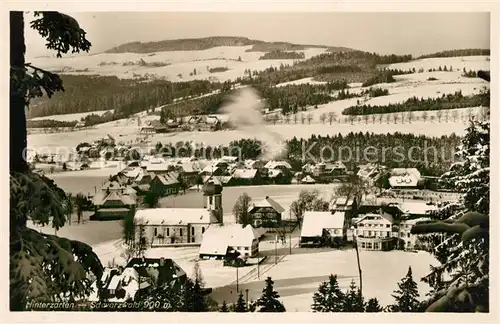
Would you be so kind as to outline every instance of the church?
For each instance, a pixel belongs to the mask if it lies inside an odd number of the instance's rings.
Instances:
[[[151,247],[180,246],[192,245],[196,246],[201,244],[203,234],[211,224],[221,224],[223,221],[222,196],[222,185],[209,181],[203,187],[204,204],[203,208],[157,208],[137,210],[134,217],[135,223],[135,236],[137,244],[142,239],[144,244]]]

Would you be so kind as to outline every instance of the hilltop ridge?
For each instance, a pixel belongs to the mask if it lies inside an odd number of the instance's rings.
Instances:
[[[276,50],[284,51],[303,50],[309,48],[324,48],[331,52],[340,51],[353,51],[353,49],[344,47],[338,47],[322,45],[313,45],[295,44],[287,42],[269,42],[250,39],[246,37],[222,36],[214,36],[210,37],[177,39],[151,42],[129,42],[109,49],[104,53],[148,53],[172,51],[195,51],[208,49],[221,46],[253,46],[248,52],[256,51],[263,52],[278,51]]]

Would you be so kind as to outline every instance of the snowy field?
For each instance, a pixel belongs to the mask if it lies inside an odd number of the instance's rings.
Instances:
[[[310,312],[310,306],[313,302],[312,297],[321,282],[326,280],[330,274],[337,274],[340,288],[345,291],[353,279],[359,286],[359,278],[355,251],[351,249],[347,250],[316,251],[303,253],[299,251],[311,249],[300,249],[295,253],[287,256],[276,266],[265,273],[265,277],[270,276],[275,282],[275,288],[281,296],[287,311]],[[396,288],[398,283],[406,274],[411,265],[414,278],[418,285],[420,298],[424,299],[429,289],[428,285],[419,280],[429,272],[430,265],[438,265],[437,261],[432,256],[425,252],[414,253],[410,252],[396,251],[383,252],[379,251],[360,251],[360,262],[363,272],[363,294],[367,299],[375,297],[379,299],[380,304],[384,306],[393,302],[391,295]],[[241,288],[256,290],[256,295],[259,296],[264,283],[259,282],[251,283]]]
[[[29,119],[33,121],[46,120],[50,120],[65,121],[69,122],[70,121],[78,121],[87,116],[93,114],[102,116],[103,115],[108,112],[112,113],[114,111],[112,110],[105,110],[103,111],[96,111],[81,113],[67,114],[55,115],[40,117],[31,118]]]
[[[390,69],[395,69],[408,70],[414,68],[418,70],[422,68],[426,71],[429,69],[438,69],[440,65],[443,69],[445,64],[449,70],[450,66],[455,70],[459,69],[458,70],[462,71],[464,67],[468,70],[490,70],[490,61],[486,60],[490,56],[468,56],[464,57],[435,58],[424,59],[401,63],[391,64],[386,67]]]
[[[244,71],[248,69],[261,71],[270,67],[278,67],[282,64],[293,64],[294,60],[258,60],[265,52],[245,52],[253,46],[225,46],[199,51],[180,51],[158,52],[153,54],[125,53],[106,53],[84,56],[65,57],[60,59],[48,58],[36,58],[30,61],[35,65],[48,70],[57,71],[65,70],[65,73],[90,75],[95,74],[113,76],[121,78],[133,78],[138,76],[153,75],[175,81],[187,81],[197,79],[208,79],[216,81],[233,80],[244,75]],[[327,48],[312,48],[304,50],[296,51],[305,53],[305,59],[324,53]],[[124,63],[141,61],[148,63],[161,63],[167,65],[156,67],[133,65],[123,65]],[[225,67],[230,69],[224,72],[211,73],[207,70],[217,67]],[[196,75],[190,75],[196,68]],[[242,61],[237,61],[240,56]],[[86,72],[74,72],[84,70]]]

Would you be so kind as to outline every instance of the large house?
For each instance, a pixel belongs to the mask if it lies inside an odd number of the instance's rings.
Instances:
[[[202,241],[199,252],[200,258],[215,258],[220,259],[225,258],[228,252],[236,251],[245,257],[253,257],[259,254],[259,239],[265,232],[254,229],[250,224],[244,227],[240,224],[224,225],[216,224],[212,224],[203,235]]]
[[[422,185],[423,183],[420,172],[415,168],[395,168],[390,170],[390,175],[388,180],[391,188],[396,189],[414,189]]]
[[[212,183],[207,183],[204,187],[204,208],[158,208],[137,210],[134,219],[137,225],[136,236],[136,240],[143,239],[145,243],[153,247],[157,246],[180,245],[200,245],[202,240],[202,236],[211,224],[222,223],[222,186]]]
[[[95,213],[92,218],[102,219],[105,218],[122,218],[133,210],[137,205],[137,198],[135,190],[128,186],[124,186],[115,181],[111,181],[106,183],[94,196],[92,200],[94,207]]]
[[[167,173],[165,174],[159,174],[154,177],[151,182],[150,186],[159,192],[163,196],[175,195],[179,192],[180,188],[180,184],[177,174],[173,173]]]
[[[300,246],[311,244],[321,245],[326,244],[337,243],[341,244],[345,240],[347,229],[345,219],[345,212],[339,211],[332,213],[328,211],[324,212],[306,211],[303,217],[303,223],[300,238]]]
[[[389,214],[382,211],[376,214],[374,213],[366,214],[355,221],[355,228],[354,233],[358,245],[361,249],[370,250],[381,250],[385,251],[393,249],[394,240],[393,237],[393,226],[394,222],[393,217]]]
[[[263,200],[255,202],[250,206],[248,211],[251,216],[252,214],[253,224],[257,228],[262,227],[268,229],[269,231],[273,231],[280,226],[281,221],[283,212],[285,211],[283,207],[271,198],[267,196]]]

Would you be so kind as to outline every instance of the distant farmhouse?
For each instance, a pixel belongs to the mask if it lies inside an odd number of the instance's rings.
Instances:
[[[94,196],[92,200],[95,213],[92,218],[98,219],[115,218],[122,218],[129,213],[134,211],[137,205],[137,200],[136,191],[132,188],[128,186],[124,186],[115,181],[111,181],[104,184],[98,192]]]

